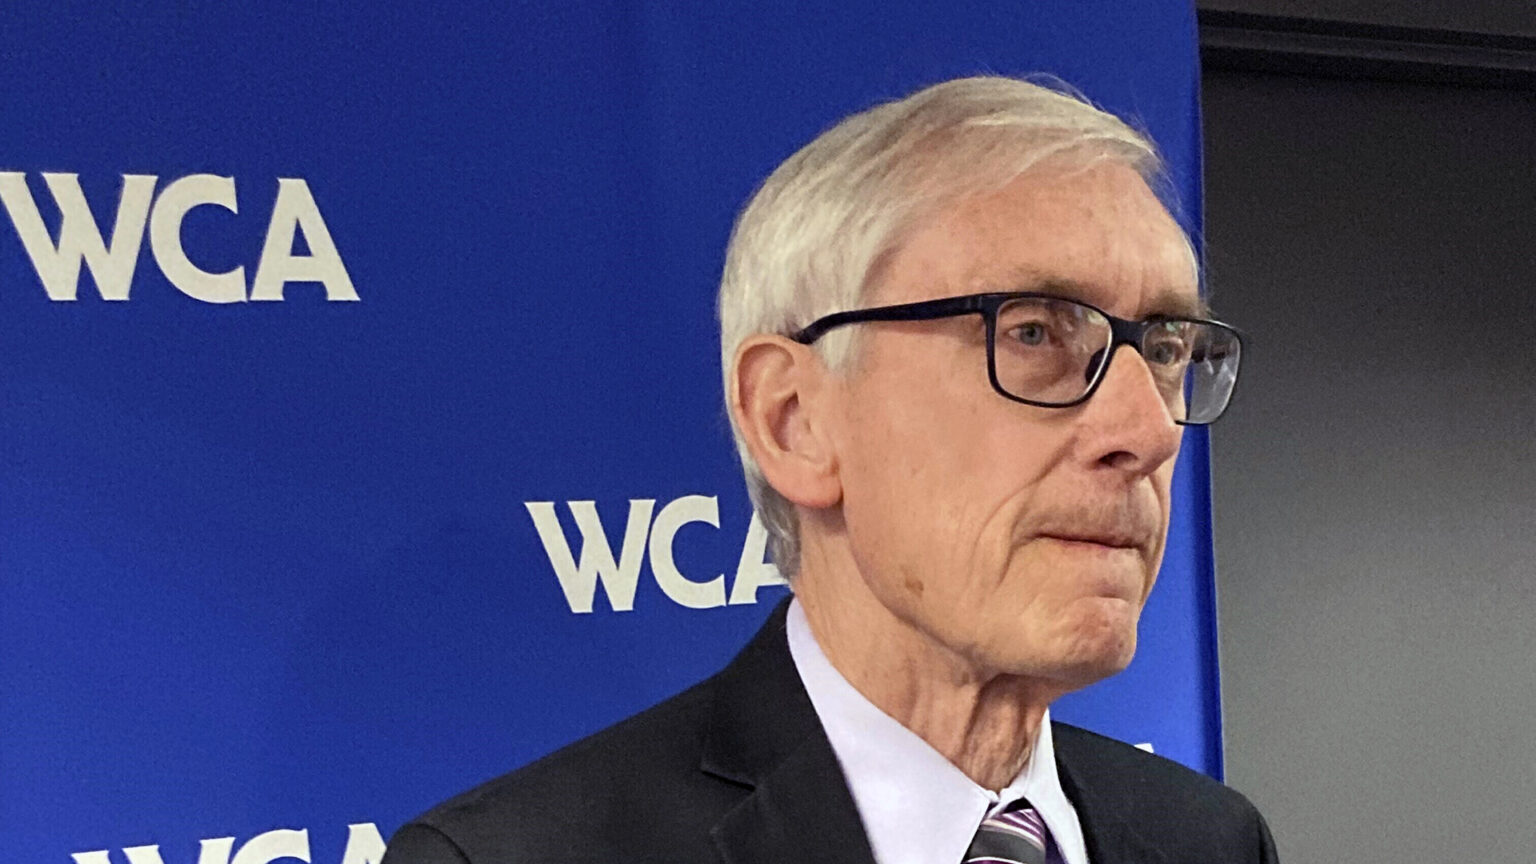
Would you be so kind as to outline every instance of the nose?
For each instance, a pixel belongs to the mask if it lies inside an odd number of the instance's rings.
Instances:
[[[1177,424],[1146,363],[1134,347],[1123,345],[1114,349],[1100,385],[1085,406],[1080,419],[1086,433],[1084,440],[1089,448],[1088,455],[1095,463],[1137,475],[1149,475],[1177,455],[1182,436],[1182,428]]]

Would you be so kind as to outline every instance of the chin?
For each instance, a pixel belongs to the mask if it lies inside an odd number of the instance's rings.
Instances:
[[[1069,634],[1064,634],[1060,651],[1054,659],[1058,675],[1052,676],[1075,689],[1086,686],[1123,671],[1133,659],[1137,644],[1136,623],[1140,613],[1128,601],[1106,600],[1108,604],[1126,607],[1102,616],[1092,616],[1082,622]]]

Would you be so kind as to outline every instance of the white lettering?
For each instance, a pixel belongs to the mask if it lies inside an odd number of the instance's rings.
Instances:
[[[631,611],[655,501],[651,499],[634,499],[629,502],[630,508],[617,564],[593,501],[570,501],[568,506],[582,537],[579,565],[575,560],[557,516],[554,502],[524,502],[572,613],[592,613],[597,582],[601,581],[611,607],[616,611]]]
[[[246,843],[235,855],[232,864],[266,864],[284,858],[295,858],[308,864],[311,860],[307,830],[277,829],[259,834]]]
[[[348,838],[341,864],[381,864],[386,848],[386,844],[376,825],[372,823],[349,824]]]
[[[701,522],[719,528],[717,498],[712,496],[690,495],[676,499],[665,506],[657,516],[650,532],[649,554],[652,571],[659,587],[674,601],[686,607],[700,609],[726,605],[725,577],[722,573],[705,582],[696,582],[683,575],[675,565],[672,546],[674,538],[681,526],[693,522]]]
[[[238,853],[233,853],[236,837],[202,839],[197,864],[266,864],[285,859],[295,859],[310,864],[311,854],[307,830],[277,829],[257,835],[241,847]],[[374,823],[348,824],[348,837],[341,864],[380,864],[385,853],[385,841]],[[123,848],[128,864],[164,864],[158,844]],[[113,864],[109,849],[71,854],[75,864]]]
[[[204,302],[222,304],[246,301],[243,265],[222,273],[209,273],[192,264],[183,248],[181,236],[182,220],[191,209],[200,205],[217,205],[233,213],[238,213],[234,178],[203,174],[197,174],[178,179],[166,186],[156,199],[149,227],[151,249],[162,272],[170,283],[188,296]]]
[[[303,179],[280,178],[278,192],[250,295],[250,300],[281,301],[285,283],[317,281],[324,284],[328,301],[355,301],[359,298],[307,184]],[[294,255],[292,250],[296,232],[302,228],[311,255]]]
[[[91,272],[102,300],[127,301],[157,177],[150,175],[124,175],[110,246],[105,242],[85,199],[76,174],[46,172],[42,175],[52,193],[61,215],[57,245],[52,242],[23,174],[15,172],[0,172],[0,198],[49,298],[54,301],[75,301],[77,294],[79,273],[82,261]]]
[[[201,840],[198,864],[230,864],[230,856],[235,841],[235,837],[225,837]],[[123,848],[123,852],[129,864],[164,864],[158,844]],[[108,849],[90,852],[76,853],[71,856],[77,864],[112,864]]]
[[[769,562],[766,555],[767,533],[757,513],[754,510],[738,563],[729,601],[731,605],[753,604],[757,602],[757,592],[760,587],[784,585],[788,584],[774,564]]]

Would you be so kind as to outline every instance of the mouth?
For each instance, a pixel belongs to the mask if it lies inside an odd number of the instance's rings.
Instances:
[[[1145,544],[1145,539],[1128,535],[1106,532],[1104,533],[1054,533],[1038,535],[1039,539],[1047,540],[1071,548],[1080,548],[1086,550],[1112,550],[1139,551]]]

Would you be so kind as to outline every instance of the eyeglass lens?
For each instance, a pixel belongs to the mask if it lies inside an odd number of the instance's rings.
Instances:
[[[1065,299],[1041,297],[1011,300],[998,310],[994,346],[994,367],[999,385],[1009,394],[1033,402],[1064,406],[1082,399],[1101,375],[1114,334],[1107,317],[1090,307]],[[1240,347],[1236,334],[1223,326],[1188,320],[1166,320],[1145,327],[1139,350],[1175,420],[1193,424],[1210,423],[1220,416],[1230,398],[1236,378]]]

